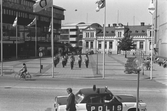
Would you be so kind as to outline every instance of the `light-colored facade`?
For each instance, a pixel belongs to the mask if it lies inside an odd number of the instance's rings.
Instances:
[[[156,48],[157,53],[155,54],[161,58],[167,59],[167,50],[166,52],[167,48],[167,0],[154,0],[155,11],[153,15],[153,21],[154,37],[155,37],[154,40],[154,48]]]
[[[89,23],[85,24],[84,22],[80,22],[82,23],[78,23],[66,24],[62,25],[61,30],[60,36],[60,40],[59,41],[63,43],[69,43],[74,47],[82,47],[83,49],[83,42],[84,44],[83,37],[83,30],[84,30],[88,27],[90,26],[95,27],[95,25],[98,26],[100,25],[96,23],[91,24]]]
[[[111,52],[112,54],[116,54],[123,53],[125,52],[119,50],[118,47],[118,41],[122,38],[124,37],[124,29],[125,29],[124,25],[120,24],[113,24],[113,26],[110,26],[106,27],[105,38],[105,43],[104,45],[103,30],[101,33],[97,34],[96,33],[96,29],[92,27],[90,27],[86,28],[83,32],[83,50],[82,52],[84,53],[88,51],[93,50],[95,53],[97,49],[97,51],[102,53],[105,46],[105,51],[106,53]],[[134,41],[136,45],[136,49],[141,49],[144,53],[145,55],[149,55],[151,50],[151,46],[150,48],[151,42],[151,30],[150,25],[144,25],[144,23],[141,23],[141,25],[132,26],[128,26],[130,30],[130,36],[132,36]]]
[[[101,53],[102,53],[105,46],[105,51],[106,53],[110,52],[113,54],[117,54],[124,53],[123,51],[119,50],[118,45],[118,41],[122,38],[124,37],[125,26],[122,24],[113,24],[113,26],[107,25],[109,26],[105,28],[106,32],[105,33],[105,43],[104,45],[103,31],[103,27],[96,23],[88,24],[81,22],[82,23],[74,24],[68,24],[62,25],[60,38],[60,42],[69,43],[74,47],[82,47],[82,53],[85,53],[91,50],[95,52],[97,51]],[[127,27],[130,29],[130,36],[134,37],[133,38],[133,40],[136,45],[136,49],[141,49],[145,55],[149,55],[151,52],[151,25],[146,25],[142,22],[140,25],[130,26]],[[133,49],[131,52],[133,53]],[[100,29],[100,33],[99,31]]]

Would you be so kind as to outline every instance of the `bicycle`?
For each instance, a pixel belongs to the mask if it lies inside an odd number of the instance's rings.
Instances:
[[[28,72],[24,72],[22,75],[21,72],[15,74],[14,77],[16,79],[26,79],[24,80],[28,79],[31,79],[32,78],[31,74],[27,71]]]

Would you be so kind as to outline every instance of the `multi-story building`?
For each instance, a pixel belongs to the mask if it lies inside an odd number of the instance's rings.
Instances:
[[[116,54],[123,53],[123,52],[119,50],[118,45],[118,41],[122,38],[124,37],[125,26],[120,23],[121,24],[113,24],[113,26],[108,25],[108,27],[105,27],[105,38],[104,40],[103,33],[103,28],[101,32],[101,33],[96,34],[96,28],[91,27],[91,26],[83,30],[83,52],[88,52],[86,51],[93,50],[95,53],[96,49],[97,51],[102,53],[104,48],[106,53],[111,52],[114,54]],[[140,49],[145,53],[143,54],[149,55],[151,50],[151,46],[150,48],[151,42],[151,25],[145,25],[142,21],[141,25],[128,26],[128,27],[130,31],[130,36],[133,37],[133,41],[134,41],[136,45],[136,49]],[[104,43],[105,40],[105,45]]]
[[[153,14],[153,23],[154,39],[154,47],[157,53],[155,54],[161,58],[166,59],[167,61],[167,50],[166,52],[167,48],[167,0],[154,0],[155,12]]]
[[[74,47],[78,47],[82,48],[84,46],[82,45],[84,41],[83,40],[83,31],[87,28],[91,26],[95,27],[96,25],[99,26],[100,26],[99,24],[95,23],[92,24],[88,23],[86,24],[84,22],[78,23],[66,24],[62,25],[61,30],[60,39],[59,41],[63,43],[69,43]]]
[[[5,58],[9,58],[9,56],[16,56],[16,52],[19,56],[21,55],[34,56],[36,52],[35,51],[35,34],[37,31],[37,44],[38,48],[41,47],[43,48],[44,52],[46,55],[50,55],[51,39],[51,33],[49,32],[48,31],[51,20],[51,8],[48,8],[39,12],[35,13],[33,11],[33,4],[36,3],[32,0],[3,0],[3,5],[2,3],[3,9],[2,11],[3,15],[3,57]],[[61,27],[61,21],[64,20],[64,13],[65,9],[62,8],[57,6],[54,6],[54,18],[54,22],[53,20],[54,26],[54,41],[56,42],[60,34],[59,31]],[[37,30],[35,33],[35,27],[27,27],[27,25],[36,17],[37,19]],[[16,36],[16,27],[13,27],[12,25],[16,17],[16,15],[18,15],[17,24],[17,30],[18,28],[17,35],[17,39]],[[18,52],[17,52],[16,51],[16,42],[18,45]]]

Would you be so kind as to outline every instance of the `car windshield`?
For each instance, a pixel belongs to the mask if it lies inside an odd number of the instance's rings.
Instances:
[[[77,94],[76,93],[75,98],[76,102],[79,103],[83,100],[84,96],[85,95]]]

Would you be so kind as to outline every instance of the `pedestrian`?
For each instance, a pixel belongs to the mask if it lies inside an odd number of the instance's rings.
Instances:
[[[68,59],[68,54],[66,54],[65,57],[65,67],[67,65]]]
[[[70,58],[70,62],[71,68],[72,70],[74,65],[75,60],[74,55],[73,57],[73,53]]]
[[[78,64],[79,68],[81,68],[82,58],[82,56],[80,55],[78,55]]]
[[[65,56],[62,56],[62,65],[64,69],[65,66]]]
[[[89,58],[87,54],[86,54],[84,59],[85,61],[86,68],[88,68],[89,62]]]
[[[67,88],[68,97],[67,100],[66,111],[76,111],[75,100],[75,96],[72,92],[72,88]]]
[[[56,67],[60,60],[59,55],[56,55],[54,58],[54,66]]]

